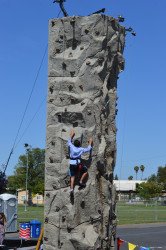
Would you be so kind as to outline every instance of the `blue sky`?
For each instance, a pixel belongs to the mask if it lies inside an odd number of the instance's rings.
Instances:
[[[86,15],[104,7],[106,8],[106,14],[115,17],[122,14],[127,20],[122,24],[127,27],[132,26],[138,35],[134,37],[128,34],[126,38],[126,45],[124,55],[126,62],[125,71],[121,73],[118,83],[118,105],[117,126],[118,130],[117,135],[117,159],[115,173],[122,179],[127,179],[130,174],[135,177],[134,166],[143,164],[145,167],[144,178],[152,174],[157,172],[158,166],[165,165],[166,154],[165,149],[166,135],[165,131],[166,117],[165,113],[166,101],[165,95],[166,89],[165,79],[166,57],[166,51],[165,47],[166,41],[166,20],[165,16],[166,0],[141,0],[137,1],[129,0],[90,0],[67,0],[65,5],[69,15]],[[0,164],[6,163],[8,157],[16,136],[32,87],[35,86],[20,132],[17,139],[15,148],[9,163],[6,174],[11,175],[18,160],[19,154],[25,154],[24,143],[28,143],[35,147],[45,148],[46,120],[47,71],[47,54],[44,60],[43,64],[36,82],[35,81],[39,68],[48,40],[48,20],[57,17],[60,8],[50,0],[19,0],[15,1],[7,0],[0,0],[0,33],[1,37],[0,42],[0,115],[1,119],[0,126]],[[142,174],[138,174],[138,179],[141,175]]]

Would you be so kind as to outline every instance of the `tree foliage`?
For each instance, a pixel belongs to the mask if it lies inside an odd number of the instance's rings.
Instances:
[[[133,176],[130,175],[128,178],[128,180],[133,180]]]
[[[6,190],[7,184],[7,180],[6,176],[4,172],[0,171],[0,194],[4,193]]]
[[[163,185],[164,190],[166,190],[166,166],[164,167],[161,166],[159,167],[158,168],[157,174],[152,174],[148,179],[149,182],[153,182],[154,181]]]
[[[45,150],[43,149],[35,148],[28,151],[28,176],[27,180],[28,186],[27,188],[30,193],[35,193],[44,194],[44,177],[45,157]],[[26,154],[19,156],[18,162],[15,168],[14,175],[8,177],[8,186],[7,186],[11,192],[16,193],[16,190],[21,189],[25,190],[26,177],[27,165],[27,154]]]
[[[137,176],[139,169],[139,168],[140,167],[136,166],[135,165],[134,170],[136,173],[136,179],[137,181]]]
[[[149,182],[144,182],[140,184],[137,185],[136,188],[137,186],[137,191],[140,197],[144,199],[149,200],[152,198],[158,197],[161,193],[163,189],[163,185],[153,181],[147,181]]]
[[[140,166],[140,171],[142,172],[141,179],[142,181],[143,177],[143,173],[145,169],[145,166],[143,165]]]
[[[166,189],[166,166],[164,167],[160,167],[162,166],[158,167],[157,178],[157,180],[158,182],[163,184],[164,186],[165,191]]]

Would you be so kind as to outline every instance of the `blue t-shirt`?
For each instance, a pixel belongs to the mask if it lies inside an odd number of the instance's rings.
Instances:
[[[90,144],[89,146],[85,148],[81,147],[76,147],[72,144],[71,139],[69,139],[67,145],[68,143],[68,145],[70,149],[70,158],[73,158],[72,160],[70,159],[70,164],[72,165],[76,165],[81,162],[80,161],[78,158],[81,158],[81,156],[83,153],[90,152],[90,151],[92,148],[92,147]],[[75,158],[79,160],[74,160]]]

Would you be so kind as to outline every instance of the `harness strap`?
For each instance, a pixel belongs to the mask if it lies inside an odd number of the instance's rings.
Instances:
[[[81,158],[70,158],[70,160],[81,160]]]

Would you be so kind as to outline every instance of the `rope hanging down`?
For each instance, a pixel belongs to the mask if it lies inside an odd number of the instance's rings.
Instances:
[[[60,8],[66,18],[68,15],[68,14],[64,7],[64,2],[67,0],[54,0],[53,3],[59,3]]]
[[[4,171],[3,172],[5,175],[6,170],[10,160],[11,156],[12,155],[14,150],[16,146],[16,142],[18,138],[19,133],[21,129],[25,116],[30,102],[34,89],[39,75],[40,71],[44,61],[44,57],[45,58],[48,46],[47,44],[46,47],[44,51],[44,55],[43,56],[37,72],[32,88],[32,89],[29,96],[25,109],[22,116],[21,121],[16,134],[12,148],[9,154],[9,156],[5,165]],[[20,138],[19,142],[21,140]]]

